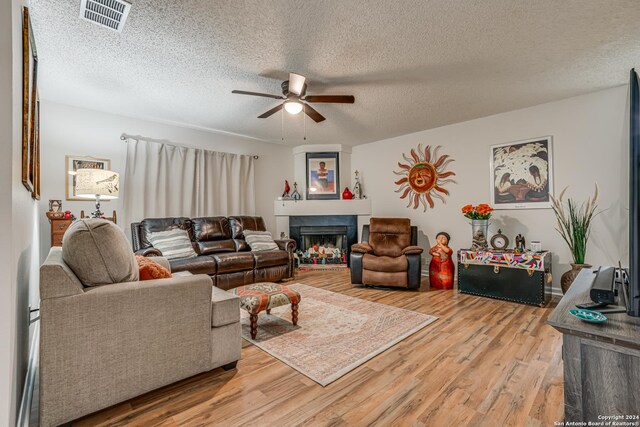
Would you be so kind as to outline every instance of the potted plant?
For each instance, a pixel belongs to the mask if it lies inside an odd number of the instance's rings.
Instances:
[[[553,210],[556,216],[558,223],[557,230],[569,247],[572,255],[573,263],[571,263],[572,269],[564,273],[561,278],[561,286],[563,294],[565,294],[577,276],[581,269],[592,267],[588,264],[585,264],[585,260],[587,245],[591,229],[592,220],[599,213],[596,213],[598,194],[598,187],[596,183],[593,197],[588,198],[586,202],[579,203],[569,197],[565,203],[563,199],[565,193],[568,187],[565,188],[557,199],[551,196]]]
[[[488,249],[487,241],[489,220],[494,209],[487,204],[480,204],[476,206],[469,204],[462,207],[462,212],[465,217],[471,219],[472,235],[473,242],[472,247],[473,250],[484,250]]]

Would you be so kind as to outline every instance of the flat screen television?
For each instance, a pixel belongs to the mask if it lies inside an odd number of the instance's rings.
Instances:
[[[626,296],[627,314],[636,317],[640,317],[640,87],[638,77],[635,69],[631,69],[629,87],[629,107],[630,115],[629,119],[630,133],[629,140],[630,144],[629,153],[630,162],[629,171],[630,180],[629,185],[629,267],[628,282],[622,284],[627,286]]]

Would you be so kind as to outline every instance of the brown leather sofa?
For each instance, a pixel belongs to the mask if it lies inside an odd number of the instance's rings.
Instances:
[[[152,246],[148,238],[150,233],[179,228],[186,230],[190,236],[194,250],[199,255],[195,258],[170,260],[172,272],[188,271],[194,274],[206,274],[211,275],[215,286],[225,290],[256,282],[274,282],[293,277],[295,241],[290,239],[274,241],[279,245],[280,250],[253,252],[244,239],[243,230],[267,231],[262,217],[241,216],[219,217],[188,218],[184,217],[170,218],[150,218],[131,224],[133,250],[137,255],[148,256],[162,256],[161,252]]]
[[[421,254],[424,250],[417,246],[417,227],[410,225],[410,220],[402,218],[370,218],[370,225],[363,225],[362,242],[351,246],[351,283],[364,285],[398,287],[413,289],[419,288],[421,283]]]

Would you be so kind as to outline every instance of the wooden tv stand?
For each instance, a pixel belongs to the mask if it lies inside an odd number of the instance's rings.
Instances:
[[[603,416],[623,416],[618,422],[638,423],[640,415],[640,318],[631,317],[623,313],[617,314],[605,314],[609,320],[601,324],[594,324],[581,321],[568,313],[569,309],[575,308],[575,304],[590,302],[589,292],[595,276],[592,269],[583,269],[548,319],[549,324],[563,333],[564,395],[565,421],[598,422],[606,421]]]

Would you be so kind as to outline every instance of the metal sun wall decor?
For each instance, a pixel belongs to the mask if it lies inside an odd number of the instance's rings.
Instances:
[[[427,211],[427,207],[434,208],[434,198],[446,203],[443,195],[449,195],[449,191],[442,187],[448,184],[457,182],[447,178],[456,174],[451,171],[445,171],[448,164],[453,161],[448,154],[438,157],[438,152],[441,146],[437,146],[433,150],[428,145],[423,151],[421,143],[417,148],[410,150],[410,157],[405,154],[402,155],[408,164],[398,163],[400,170],[393,173],[404,177],[394,183],[400,187],[395,192],[400,194],[401,199],[409,198],[408,208],[413,205],[413,209],[417,209],[421,204]]]

